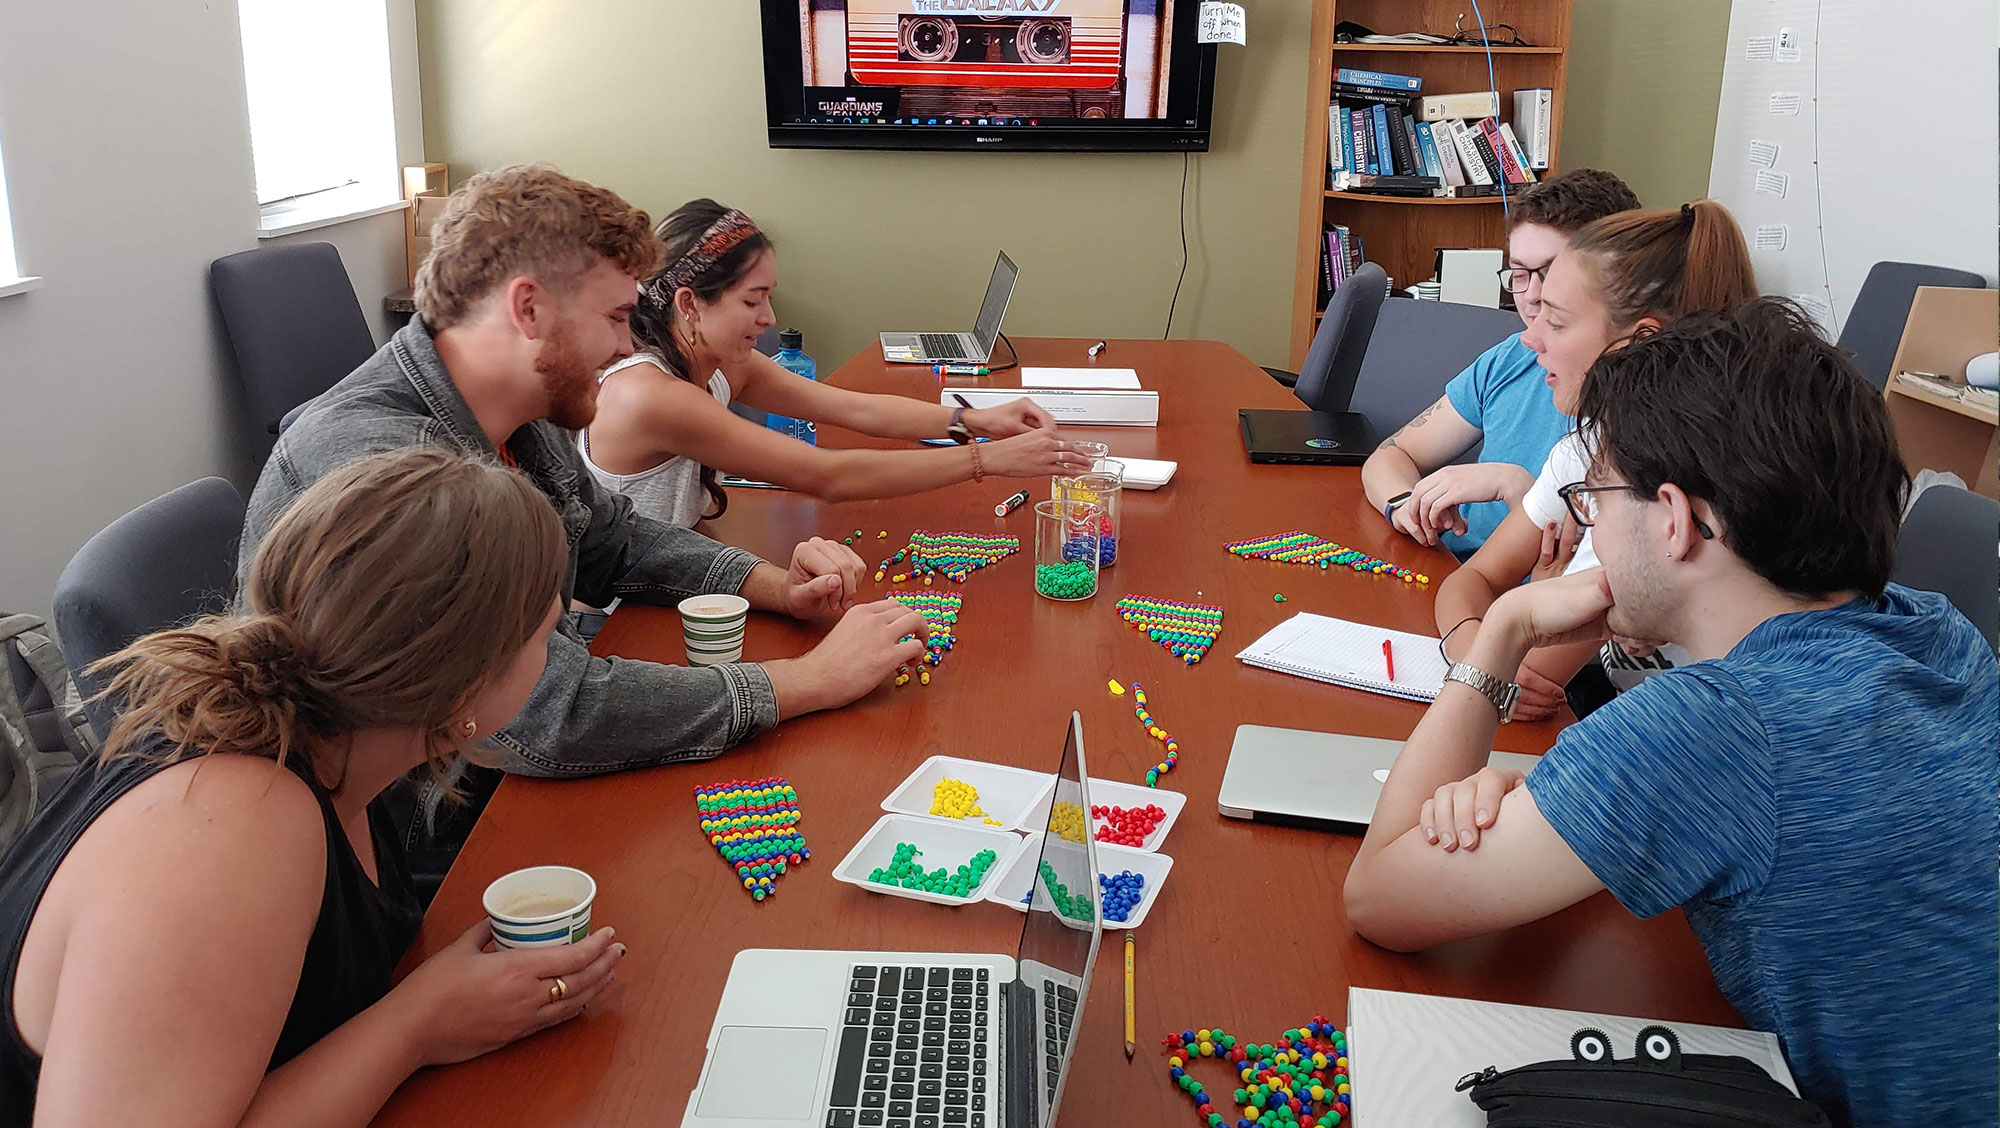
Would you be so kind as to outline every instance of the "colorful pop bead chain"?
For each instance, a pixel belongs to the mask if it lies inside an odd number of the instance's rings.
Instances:
[[[1289,564],[1316,565],[1323,570],[1336,566],[1347,567],[1356,572],[1390,575],[1403,581],[1427,585],[1430,577],[1398,565],[1334,543],[1305,532],[1297,530],[1253,539],[1226,543],[1224,547],[1232,554],[1249,558],[1266,559]]]
[[[930,683],[929,667],[935,667],[941,663],[945,654],[956,645],[955,628],[963,602],[962,594],[937,591],[903,590],[893,593],[890,597],[921,613],[931,628],[925,656],[914,669],[909,665],[898,666],[894,683],[899,686],[906,684],[914,677],[924,686]],[[905,636],[901,641],[906,641],[915,636]]]
[[[1173,1032],[1161,1041],[1169,1053],[1169,1077],[1194,1101],[1199,1119],[1208,1128],[1224,1128],[1227,1119],[1213,1107],[1212,1098],[1185,1067],[1196,1057],[1220,1057],[1234,1066],[1243,1085],[1232,1094],[1241,1115],[1235,1128],[1334,1128],[1351,1116],[1352,1101],[1345,1034],[1318,1014],[1304,1026],[1285,1031],[1279,1044],[1237,1046],[1237,1039],[1218,1028]]]
[[[694,788],[702,832],[736,872],[745,889],[759,902],[775,892],[775,880],[786,873],[788,865],[799,865],[812,855],[797,827],[801,817],[796,790],[782,777],[768,777],[750,781],[736,780]]]
[[[914,576],[921,576],[927,586],[931,583],[933,575],[940,573],[960,584],[971,572],[1003,559],[1019,550],[1019,539],[1009,535],[982,535],[958,532],[934,533],[917,529],[905,547],[880,563],[874,577],[879,583],[894,567],[908,562],[908,568],[893,575],[890,582],[902,583]]]
[[[1150,638],[1190,666],[1200,661],[1219,635],[1224,611],[1219,607],[1137,596],[1127,596],[1115,605],[1119,615],[1129,624],[1148,633]]]
[[[1159,725],[1148,709],[1148,701],[1141,684],[1135,681],[1131,686],[1134,702],[1134,713],[1149,735],[1163,744],[1166,757],[1146,771],[1146,785],[1155,788],[1160,777],[1173,770],[1178,761],[1178,744],[1176,739]]]

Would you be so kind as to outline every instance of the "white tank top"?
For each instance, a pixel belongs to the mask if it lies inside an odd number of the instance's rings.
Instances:
[[[578,433],[578,448],[588,470],[602,486],[628,497],[641,515],[685,528],[691,528],[705,515],[710,500],[700,484],[700,464],[690,457],[673,456],[651,468],[630,474],[615,474],[602,469],[592,460],[589,448],[589,433],[587,429]],[[732,393],[727,378],[718,368],[708,380],[708,393],[727,408]],[[611,374],[639,364],[649,364],[665,372],[665,366],[648,354],[638,353],[610,367],[600,377],[600,381]]]

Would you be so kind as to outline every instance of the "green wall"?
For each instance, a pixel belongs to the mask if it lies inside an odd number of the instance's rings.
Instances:
[[[1140,337],[1160,335],[1182,257],[1176,215],[1183,164],[1179,156],[779,151],[766,146],[757,3],[680,0],[417,0],[427,155],[450,163],[455,177],[506,163],[541,159],[614,188],[657,216],[691,197],[707,195],[747,210],[780,244],[779,319],[805,331],[807,349],[827,368],[848,359],[883,329],[957,328],[970,322],[996,246],[1007,249],[1024,271],[1007,324],[1016,335]],[[1286,364],[1311,9],[1304,0],[1248,0],[1248,47],[1221,47],[1212,152],[1194,157],[1188,185],[1189,266],[1173,335],[1225,340],[1260,364]],[[1697,197],[1706,183],[1729,0],[1576,0],[1564,148],[1565,165],[1593,164],[1621,172],[1649,204]]]
[[[1566,167],[1599,167],[1619,173],[1649,207],[1673,206],[1704,197],[1707,190],[1731,4],[1726,0],[1574,0],[1571,49],[1569,53],[1562,161]]]

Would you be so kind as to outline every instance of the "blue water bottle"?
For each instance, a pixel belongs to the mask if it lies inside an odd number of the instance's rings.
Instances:
[[[816,380],[816,365],[813,359],[802,351],[802,332],[796,329],[787,329],[780,332],[780,350],[774,359],[778,365],[808,380]],[[809,444],[816,444],[815,424],[811,421],[769,413],[765,424],[770,428]]]

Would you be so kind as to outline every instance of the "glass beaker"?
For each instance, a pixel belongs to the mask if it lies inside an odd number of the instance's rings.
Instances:
[[[1099,510],[1098,531],[1099,568],[1113,567],[1117,559],[1120,540],[1120,517],[1123,482],[1123,464],[1111,459],[1099,458],[1094,461],[1093,469],[1082,474],[1054,478],[1055,500],[1072,502],[1092,506]]]
[[[1038,594],[1051,600],[1068,601],[1090,599],[1098,587],[1099,531],[1102,513],[1096,506],[1073,500],[1060,499],[1035,503],[1036,542],[1035,587]]]

